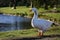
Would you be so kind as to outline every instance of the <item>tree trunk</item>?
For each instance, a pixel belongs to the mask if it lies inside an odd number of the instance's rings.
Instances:
[[[48,10],[48,0],[44,0],[45,5],[44,9],[45,7],[45,10]]]
[[[49,5],[45,4],[45,10],[48,10],[48,6]]]
[[[16,0],[14,0],[13,3],[13,9],[16,9]]]

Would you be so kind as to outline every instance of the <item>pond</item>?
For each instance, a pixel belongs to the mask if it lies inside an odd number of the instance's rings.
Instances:
[[[7,15],[0,14],[0,31],[6,31],[15,30],[19,30],[23,29],[30,28],[29,26],[32,26],[30,24],[31,18],[30,18],[19,16]]]

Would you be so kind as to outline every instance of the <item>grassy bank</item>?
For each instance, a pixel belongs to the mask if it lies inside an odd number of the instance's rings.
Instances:
[[[7,13],[18,13],[25,12],[29,13],[29,7],[21,6],[17,6],[16,9],[12,9],[12,7],[2,7],[0,8],[0,12]],[[47,11],[43,9],[45,8],[39,8],[39,11],[42,12]]]
[[[4,13],[17,13],[24,12],[28,11],[28,8],[26,7],[17,7],[16,9],[12,9],[12,7],[2,7],[1,9],[0,7],[0,11]]]
[[[37,32],[36,29],[27,29],[23,30],[19,30],[11,31],[4,32],[0,32],[0,38],[9,38],[20,37],[32,37],[37,36]]]
[[[29,13],[29,7],[23,6],[17,6],[16,9],[12,9],[12,7],[0,7],[0,12],[7,13],[18,13],[25,12]],[[43,8],[39,8],[39,12],[43,12],[48,11]],[[60,8],[55,9],[58,10],[60,10]],[[49,10],[54,10],[50,8]]]

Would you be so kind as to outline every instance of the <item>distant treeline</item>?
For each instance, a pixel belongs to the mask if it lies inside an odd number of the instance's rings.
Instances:
[[[12,6],[13,6],[14,3],[16,6],[24,6],[31,5],[26,1],[28,0],[0,0],[0,7]]]
[[[60,4],[60,0],[0,0],[0,7],[13,6],[27,6],[27,7],[31,5],[31,1],[32,3],[32,5],[36,6],[36,5],[40,7],[44,5],[46,6],[44,7],[51,6],[49,7],[54,7],[54,5],[59,5]]]

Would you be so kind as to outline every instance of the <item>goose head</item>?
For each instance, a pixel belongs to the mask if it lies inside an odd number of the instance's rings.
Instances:
[[[38,17],[38,12],[36,8],[30,8],[30,12],[34,13],[33,18],[33,19],[37,19]]]
[[[37,9],[35,8],[30,8],[30,12],[37,13]]]

